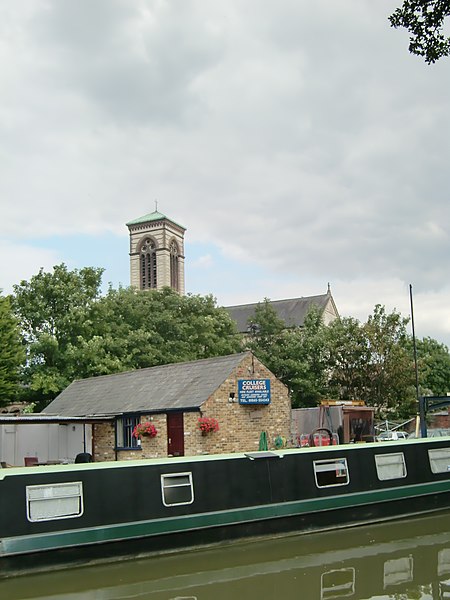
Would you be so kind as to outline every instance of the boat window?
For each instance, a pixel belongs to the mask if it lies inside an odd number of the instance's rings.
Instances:
[[[192,473],[188,472],[186,473],[166,474],[161,476],[162,499],[164,506],[175,506],[187,504],[191,504],[194,499],[193,488]]]
[[[83,513],[83,499],[82,482],[71,482],[66,483],[26,486],[27,514],[28,520],[32,522],[80,517]]]
[[[388,480],[406,477],[407,473],[405,459],[403,453],[389,453],[387,454],[375,455],[375,460],[377,473],[379,480]]]
[[[314,472],[315,476],[316,484],[319,487],[324,487],[340,485],[347,485],[349,481],[347,462],[345,458],[336,458],[338,459],[322,460],[313,461]]]
[[[439,448],[437,449],[429,449],[428,452],[430,464],[431,469],[433,473],[442,473],[450,471],[450,448]]]

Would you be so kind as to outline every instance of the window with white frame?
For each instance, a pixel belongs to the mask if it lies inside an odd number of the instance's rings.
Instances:
[[[432,473],[442,473],[450,471],[450,448],[438,448],[434,449],[429,449],[428,452],[430,465]]]
[[[349,476],[346,458],[335,458],[337,459],[321,460],[317,460],[313,462],[314,474],[317,487],[324,487],[340,485],[347,485],[349,482]]]
[[[187,504],[191,504],[194,500],[194,495],[192,473],[190,472],[183,473],[165,474],[161,475],[161,479],[162,501],[165,506],[174,506]]]
[[[119,449],[133,449],[140,448],[138,441],[138,439],[133,436],[133,431],[136,425],[138,425],[140,421],[140,416],[130,415],[117,418],[116,421],[116,447]]]
[[[29,521],[35,522],[62,519],[80,517],[83,513],[83,497],[82,482],[71,482],[69,483],[62,483],[39,485],[31,485],[26,487],[27,517]]]
[[[387,454],[375,455],[375,460],[377,473],[379,480],[388,480],[406,477],[407,473],[405,459],[403,453],[389,453]]]

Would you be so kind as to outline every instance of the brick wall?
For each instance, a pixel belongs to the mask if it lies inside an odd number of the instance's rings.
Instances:
[[[438,413],[429,413],[427,419],[428,427],[437,428],[450,428],[450,417],[447,411],[445,414],[443,411]]]
[[[114,425],[113,421],[99,424],[97,423],[92,426],[92,437],[93,459],[95,462],[102,461],[115,461],[115,452],[114,448],[115,444]]]
[[[141,422],[151,421],[158,431],[157,436],[153,438],[143,436],[141,440],[141,450],[133,451],[121,451],[119,456],[120,460],[129,459],[143,458],[141,459],[155,458],[167,456],[167,437],[166,414],[158,414],[156,415],[147,415],[141,418]]]
[[[202,454],[228,453],[258,450],[261,431],[267,432],[269,447],[274,447],[274,440],[278,435],[290,440],[291,405],[287,388],[260,362],[249,354],[202,406],[200,412],[184,412],[184,450],[186,456]],[[154,458],[167,456],[167,427],[165,414],[149,415],[141,417],[141,422],[151,420],[158,431],[158,435],[154,438],[143,437],[140,450],[131,450],[117,451],[117,460]],[[238,379],[271,379],[271,402],[267,405],[246,406],[238,403]],[[93,439],[94,461],[116,460],[116,453],[114,449],[114,426],[109,423],[95,425]],[[203,435],[198,426],[199,416],[214,417],[219,423],[219,431]],[[234,402],[229,400],[234,393]]]
[[[140,449],[132,450],[115,450],[115,440],[114,423],[111,422],[93,425],[93,457],[94,461],[115,461],[117,453],[117,460],[129,460],[160,457],[167,456],[167,439],[166,414],[159,414],[157,415],[147,415],[141,417],[141,422],[150,421],[154,424],[158,432],[156,438],[142,437],[141,442]]]
[[[202,416],[213,417],[218,420],[220,427],[219,431],[203,435],[198,428],[198,415],[189,415],[189,419],[185,419],[185,454],[220,453],[251,451],[258,450],[261,432],[266,430],[270,447],[273,447],[274,439],[280,435],[289,440],[290,430],[291,406],[287,388],[265,367],[255,358],[248,354],[238,367],[205,403],[201,408]],[[238,379],[271,379],[271,403],[267,405],[246,406],[238,404]],[[235,402],[229,402],[231,392],[235,397]]]

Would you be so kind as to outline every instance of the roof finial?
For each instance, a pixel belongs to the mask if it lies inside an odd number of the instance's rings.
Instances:
[[[331,291],[330,282],[328,282],[327,293],[329,295],[331,295]]]
[[[158,212],[158,201],[159,200],[155,199],[155,212]]]

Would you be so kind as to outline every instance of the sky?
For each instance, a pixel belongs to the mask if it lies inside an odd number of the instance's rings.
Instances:
[[[450,111],[450,58],[430,66],[408,52],[408,33],[390,28],[388,17],[400,3],[393,0],[276,0],[26,0],[0,3],[0,287],[7,294],[21,281],[63,262],[70,268],[104,267],[104,285],[129,285],[128,222],[157,209],[185,227],[186,292],[215,295],[219,306],[323,294],[329,282],[339,314],[365,321],[378,303],[409,318],[411,285],[416,337],[430,336],[450,346]]]

